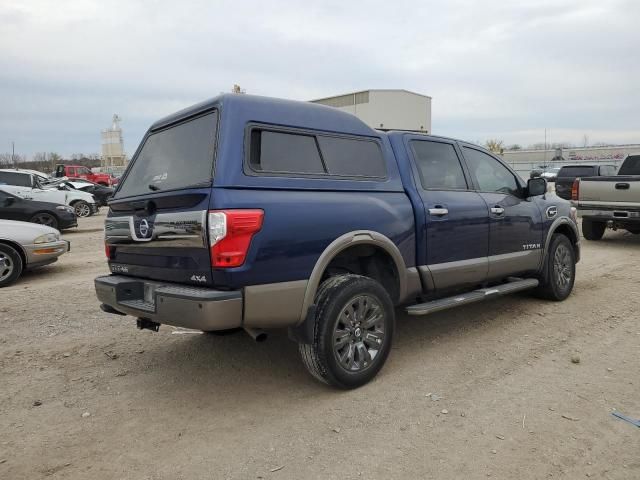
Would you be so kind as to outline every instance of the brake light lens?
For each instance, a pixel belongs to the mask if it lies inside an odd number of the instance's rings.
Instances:
[[[245,262],[253,235],[261,229],[263,223],[264,211],[256,209],[254,210],[245,209],[241,210],[229,210],[209,211],[208,218],[209,239],[212,267],[220,268],[239,267]]]
[[[112,247],[108,244],[105,241],[105,254],[108,260],[112,259],[111,258],[112,251]]]
[[[573,183],[572,185],[571,194],[571,200],[576,201],[578,201],[579,197],[579,191],[580,179],[576,178]]]

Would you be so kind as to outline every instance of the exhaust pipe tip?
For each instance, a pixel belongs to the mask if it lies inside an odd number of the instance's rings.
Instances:
[[[259,329],[255,329],[247,327],[243,327],[247,334],[253,338],[255,342],[263,342],[267,339],[268,335],[266,331]]]

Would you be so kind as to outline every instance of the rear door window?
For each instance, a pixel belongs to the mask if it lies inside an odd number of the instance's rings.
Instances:
[[[557,177],[585,177],[594,175],[594,168],[590,166],[573,166],[569,167],[563,167],[559,173]]]
[[[27,174],[15,172],[0,172],[0,184],[2,183],[14,186],[31,187],[31,176]]]
[[[453,145],[447,143],[419,140],[413,140],[411,144],[423,188],[427,189],[442,190],[467,190],[467,185],[460,161]]]
[[[159,131],[150,135],[146,140],[125,177],[117,193],[117,198],[145,194],[155,191],[172,190],[209,184],[213,177],[213,168],[215,141],[217,129],[217,113],[213,112]]]

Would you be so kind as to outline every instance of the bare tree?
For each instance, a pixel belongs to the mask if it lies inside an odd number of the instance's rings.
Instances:
[[[585,135],[584,133],[583,138],[583,142],[582,140],[583,145],[581,146],[585,147],[588,147],[589,145],[589,139],[586,133]]]
[[[522,146],[518,144],[513,144],[509,146],[508,145],[507,150],[513,151],[522,150]]]
[[[501,154],[503,152],[504,148],[504,142],[503,140],[495,139],[488,139],[485,143],[485,147],[492,152],[495,153]]]

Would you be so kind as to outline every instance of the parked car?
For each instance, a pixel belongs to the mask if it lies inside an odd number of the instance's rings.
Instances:
[[[156,330],[163,324],[217,332],[242,327],[255,339],[265,338],[263,329],[288,327],[290,336],[298,342],[303,363],[315,378],[340,388],[354,388],[371,380],[383,365],[391,349],[397,306],[416,317],[522,290],[534,290],[539,296],[559,302],[572,292],[580,246],[574,211],[568,202],[547,192],[545,179],[522,180],[504,161],[479,146],[452,139],[408,132],[376,132],[354,116],[328,106],[245,95],[223,95],[162,119],[151,126],[116,191],[105,224],[106,253],[112,274],[95,279],[96,293],[104,312],[137,317],[138,327]]]
[[[552,167],[542,172],[541,171],[540,177],[541,177],[545,179],[549,182],[555,182],[557,177],[557,175],[561,167]]]
[[[562,167],[558,172],[555,184],[555,191],[558,196],[567,200],[571,200],[571,192],[574,180],[577,178],[599,176],[606,176],[615,175],[617,168],[613,165],[596,165],[598,164],[588,165],[585,164],[581,165],[571,165]]]
[[[60,177],[77,178],[88,180],[104,186],[110,186],[118,184],[118,179],[112,175],[107,173],[95,173],[91,171],[91,169],[85,166],[75,165],[68,165],[60,164],[56,166],[55,177],[60,178]]]
[[[6,220],[0,220],[0,288],[5,287],[15,282],[20,276],[24,270],[42,266],[56,262],[61,255],[69,251],[70,243],[60,238],[60,232],[53,228],[26,222]]]
[[[55,229],[64,230],[77,226],[77,217],[73,207],[46,202],[27,200],[7,192],[3,190],[4,186],[0,185],[0,219],[23,221],[41,224]]]
[[[90,193],[79,191],[61,191],[54,187],[48,187],[41,182],[40,178],[32,173],[18,169],[0,169],[0,184],[3,188],[3,190],[14,194],[28,200],[35,200],[68,205],[73,207],[78,217],[86,217],[92,215],[98,211],[98,207],[94,198]]]
[[[106,206],[109,200],[113,195],[116,190],[112,187],[108,187],[88,180],[80,179],[69,179],[66,183],[78,190],[92,194],[95,199],[98,206]]]
[[[584,237],[588,240],[600,240],[603,236],[607,227],[615,229],[624,229],[634,234],[640,234],[640,154],[628,156],[623,162],[617,174],[612,176],[602,176],[582,178],[577,178],[574,182],[572,189],[572,200],[582,217],[582,230]]]

